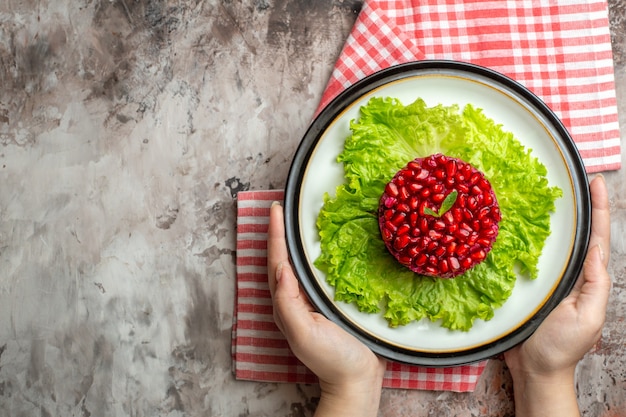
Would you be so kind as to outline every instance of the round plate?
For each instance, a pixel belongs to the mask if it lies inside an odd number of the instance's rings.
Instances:
[[[570,291],[581,270],[589,239],[591,210],[589,188],[582,160],[572,139],[558,118],[541,100],[520,84],[501,74],[479,66],[452,61],[421,61],[392,67],[374,74],[349,87],[325,108],[309,127],[296,153],[290,169],[285,191],[285,215],[286,237],[290,256],[302,287],[317,310],[358,338],[377,354],[396,361],[425,366],[452,366],[484,360],[507,350],[529,337],[546,316]],[[457,104],[461,109],[467,104],[483,109],[485,115],[510,132],[546,166],[549,184],[562,188],[563,196],[556,201],[556,209],[551,218],[551,231],[538,264],[540,274],[535,280],[519,277],[511,296],[489,321],[476,320],[470,331],[452,331],[426,319],[392,329],[381,314],[361,313],[354,305],[334,301],[334,288],[327,283],[324,273],[314,267],[313,263],[320,254],[320,243],[316,222],[325,192],[334,195],[336,187],[344,181],[343,166],[335,161],[350,133],[349,122],[359,117],[359,111],[373,96],[398,98],[406,106],[421,97],[429,106]]]

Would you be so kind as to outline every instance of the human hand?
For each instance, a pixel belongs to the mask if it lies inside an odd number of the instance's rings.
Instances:
[[[301,291],[297,280],[289,263],[284,231],[283,208],[278,204],[273,204],[270,210],[270,219],[268,235],[268,280],[273,302],[275,322],[286,338],[294,354],[314,373],[318,376],[322,393],[316,416],[328,415],[355,416],[375,416],[377,413],[386,363],[357,339],[316,311]]]
[[[585,259],[582,273],[571,292],[547,317],[531,337],[521,344],[506,352],[504,356],[513,378],[517,416],[527,415],[569,415],[563,413],[565,409],[572,415],[579,416],[574,387],[574,373],[577,364],[600,338],[604,323],[611,283],[607,268],[609,258],[608,253],[610,246],[610,219],[607,188],[603,177],[599,176],[590,183],[592,206],[592,226],[588,252]],[[551,408],[555,406],[560,407],[558,414]]]

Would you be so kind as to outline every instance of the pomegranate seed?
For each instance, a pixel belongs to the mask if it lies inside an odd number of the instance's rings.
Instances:
[[[411,210],[409,205],[405,203],[400,203],[402,204],[398,204],[397,209],[398,211],[406,213],[409,213]]]
[[[398,189],[398,196],[401,201],[405,201],[410,195],[410,194],[406,187],[402,186]]]
[[[421,170],[421,166],[419,162],[416,160],[414,160],[408,163],[406,168],[414,171]]]
[[[410,225],[406,224],[401,224],[403,225],[399,226],[396,232],[396,235],[400,236],[403,235],[408,234],[411,229]]]
[[[453,209],[452,213],[454,220],[456,223],[460,223],[463,219],[463,213],[462,209],[458,208],[454,209]]]
[[[397,212],[392,218],[390,221],[394,226],[398,226],[403,223],[406,216],[406,214],[402,212]]]
[[[456,242],[451,242],[447,245],[446,252],[449,254],[456,254],[457,244]]]
[[[428,260],[428,256],[426,254],[422,253],[416,258],[415,263],[418,266],[422,266],[426,264]]]
[[[412,194],[414,194],[416,193],[423,188],[423,185],[418,183],[412,183],[408,185],[409,192]]]
[[[389,221],[385,223],[384,226],[385,229],[391,231],[389,232],[395,233],[397,230],[397,226],[395,225],[390,221]]]
[[[488,216],[491,210],[490,207],[486,206],[485,206],[478,211],[477,218],[481,220],[487,216]]]
[[[470,210],[476,210],[477,206],[478,206],[478,202],[474,196],[470,196],[467,200],[467,208]]]
[[[410,242],[410,238],[406,235],[399,235],[394,241],[394,248],[398,250],[400,250],[406,247]]]
[[[386,198],[385,196],[383,203],[384,207],[389,208],[391,208],[396,204],[397,200],[393,197],[391,197],[387,196]]]
[[[461,274],[484,260],[497,237],[501,214],[491,185],[482,173],[464,161],[441,154],[436,154],[409,162],[385,187],[380,200],[379,223],[383,240],[390,253],[401,263],[417,273],[444,278],[452,278]],[[454,191],[454,199],[451,203],[445,198]]]
[[[446,173],[448,178],[450,178],[454,177],[456,173],[457,167],[456,161],[452,160],[450,160],[446,165]]]
[[[434,230],[439,231],[445,230],[446,226],[445,222],[442,220],[438,220],[434,222],[433,225]]]
[[[426,179],[429,175],[429,171],[425,169],[421,169],[421,167],[419,171],[414,177],[414,179],[417,180],[421,180]]]
[[[461,228],[457,230],[455,234],[455,237],[461,241],[465,241],[470,235],[470,231],[469,231],[465,229]]]
[[[459,260],[462,269],[469,269],[473,264],[473,262],[471,258],[467,257]]]
[[[449,265],[447,260],[445,259],[441,259],[439,262],[438,267],[439,265],[439,271],[444,274],[448,272],[449,270]]]
[[[432,197],[433,202],[438,203],[438,204],[442,202],[445,198],[446,197],[445,194],[441,193],[437,193],[439,194],[434,194]]]
[[[448,244],[454,243],[456,239],[455,238],[455,237],[448,234],[446,234],[442,237],[441,241],[442,243],[447,245]]]
[[[465,193],[461,193],[459,197],[457,197],[457,202],[459,207],[461,208],[465,208],[467,204],[467,194]]]
[[[463,243],[458,246],[456,252],[457,256],[461,257],[459,258],[463,258],[465,257],[469,254],[470,248],[468,244]]]
[[[433,266],[429,265],[425,267],[425,274],[433,276],[436,276],[438,273],[439,272],[437,268]]]
[[[397,197],[398,193],[398,189],[396,184],[392,182],[388,183],[385,190],[386,194],[392,197]]]
[[[470,256],[473,260],[477,261],[481,261],[485,259],[486,255],[485,251],[481,249],[471,253]]]
[[[448,260],[450,268],[454,271],[456,271],[460,269],[460,265],[458,259],[455,257],[449,257]]]
[[[434,240],[438,240],[442,238],[443,234],[441,232],[434,230],[430,230],[429,233],[429,237]]]

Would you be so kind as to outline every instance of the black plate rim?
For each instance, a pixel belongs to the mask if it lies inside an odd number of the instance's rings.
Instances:
[[[285,188],[284,206],[286,237],[289,257],[301,285],[315,309],[357,338],[377,354],[388,359],[411,365],[438,367],[458,366],[482,361],[498,355],[527,339],[545,318],[571,290],[582,269],[584,258],[588,248],[591,225],[591,200],[588,181],[582,158],[571,136],[556,114],[537,96],[518,82],[500,73],[488,68],[465,62],[445,60],[425,60],[396,65],[377,72],[357,82],[342,92],[318,114],[307,130],[296,151],[290,167]],[[514,91],[533,105],[538,112],[544,116],[558,134],[556,138],[572,174],[571,178],[576,199],[577,216],[573,250],[563,275],[552,295],[534,314],[529,320],[507,335],[494,341],[472,349],[450,352],[417,352],[391,345],[345,322],[342,314],[334,304],[326,302],[327,297],[317,281],[304,253],[298,219],[300,186],[309,160],[324,131],[353,101],[373,90],[390,82],[415,75],[426,70],[431,71],[456,70],[486,77]]]

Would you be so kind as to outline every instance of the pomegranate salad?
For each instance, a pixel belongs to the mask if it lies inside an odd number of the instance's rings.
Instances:
[[[464,161],[441,154],[435,154],[422,158],[416,158],[399,171],[386,186],[379,204],[379,226],[384,243],[391,254],[401,263],[416,273],[441,278],[451,278],[461,274],[484,260],[491,249],[498,233],[498,223],[501,217],[495,194],[489,182],[482,173]]]
[[[538,276],[537,264],[546,239],[550,233],[550,215],[562,191],[548,184],[546,168],[509,132],[505,131],[479,109],[469,105],[462,109],[454,105],[428,107],[421,98],[406,106],[394,98],[372,98],[361,110],[360,119],[351,121],[351,132],[338,159],[343,165],[346,181],[337,187],[334,197],[327,194],[317,220],[320,237],[321,253],[315,264],[334,288],[336,300],[356,304],[360,311],[383,314],[390,326],[395,327],[426,318],[452,330],[469,330],[476,319],[489,320],[510,296],[519,275],[532,280]]]

